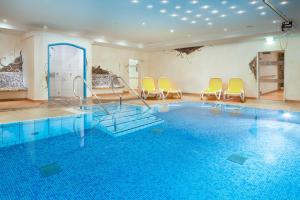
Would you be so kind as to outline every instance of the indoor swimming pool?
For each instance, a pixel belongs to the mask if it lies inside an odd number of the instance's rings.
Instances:
[[[11,123],[0,125],[0,160],[1,166],[0,199],[160,199],[284,199],[295,200],[300,198],[300,113],[277,110],[256,109],[252,108],[219,104],[183,102],[185,103],[162,104],[153,106],[152,111],[140,106],[128,105],[120,106],[112,104],[107,105],[107,109],[113,113],[114,117],[105,115],[102,110],[94,106],[85,108],[86,113],[68,116]]]

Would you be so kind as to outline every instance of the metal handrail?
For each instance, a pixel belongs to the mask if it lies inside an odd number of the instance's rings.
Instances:
[[[99,97],[94,93],[92,89],[84,79],[80,76],[76,76],[73,80],[73,92],[75,96],[76,97],[80,99],[81,100],[83,99],[78,95],[77,95],[75,87],[76,80],[79,79],[84,83],[91,93],[93,97],[95,97],[97,99],[98,103],[97,105],[99,105],[104,111],[107,115],[111,115],[109,111],[102,105],[101,105],[102,103]]]
[[[126,87],[132,91],[137,98],[141,100],[144,104],[145,105],[146,105],[148,109],[151,109],[150,105],[132,88],[129,85],[122,77],[118,76],[112,76],[111,84],[113,93],[116,95],[118,95],[120,99],[120,105],[122,101],[122,96],[118,94],[115,93],[114,84],[114,80],[116,79],[120,79]]]

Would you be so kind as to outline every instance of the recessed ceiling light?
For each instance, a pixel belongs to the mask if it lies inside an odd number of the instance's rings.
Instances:
[[[222,1],[221,4],[225,5],[225,4],[229,3],[226,1]]]
[[[45,30],[49,29],[48,28],[48,26],[44,25],[43,28]]]
[[[264,9],[266,7],[262,6],[258,6],[257,9],[260,10]]]
[[[210,26],[212,26],[214,24],[211,22],[206,23]]]
[[[197,18],[201,18],[203,16],[200,14],[196,14],[195,17]]]
[[[169,16],[173,17],[177,17],[179,15],[175,13],[174,13]]]
[[[144,44],[141,43],[136,46],[141,49],[144,48]]]
[[[255,1],[251,1],[250,4],[254,5],[258,3],[258,1],[254,0]]]
[[[170,1],[167,0],[161,0],[161,3],[166,4]]]
[[[128,46],[128,43],[125,41],[119,41],[115,43],[118,45],[121,46]]]
[[[238,7],[234,6],[230,6],[229,9],[236,9]]]
[[[152,9],[153,7],[154,6],[150,4],[148,5],[147,6],[148,9]]]
[[[197,0],[193,0],[189,2],[192,4],[197,4],[199,2]]]
[[[266,12],[261,12],[260,15],[266,15]]]
[[[180,7],[182,6],[177,5],[176,7],[175,5],[175,9],[177,9],[177,10],[182,8]]]
[[[282,5],[285,5],[289,2],[287,1],[283,1],[279,3]]]
[[[187,15],[188,14],[191,14],[192,12],[192,10],[186,10]]]
[[[189,19],[186,17],[182,17],[181,20],[183,21],[187,21]]]
[[[146,24],[146,22],[142,22],[142,25],[145,26]]]
[[[139,0],[131,0],[131,4],[132,3],[136,4],[139,3]]]
[[[198,21],[193,20],[189,23],[194,24],[198,23],[196,22]]]
[[[210,21],[210,18],[206,18],[203,20],[207,21]]]
[[[5,19],[1,20],[5,23],[7,23],[7,19]]]
[[[275,20],[273,20],[272,23],[275,24],[278,22]]]
[[[224,28],[224,32],[227,32],[229,30],[226,28]]]
[[[104,38],[106,37],[102,36],[93,40],[97,41],[95,42],[104,43],[108,43],[108,41]]]
[[[170,29],[170,32],[173,33],[174,33],[174,29]]]
[[[228,16],[225,14],[220,15],[221,18],[224,18]]]
[[[208,9],[210,6],[208,5],[204,5],[200,8],[204,9]]]
[[[217,10],[212,10],[211,12],[212,14],[216,14],[220,12]]]
[[[246,12],[244,10],[240,10],[236,12],[238,13],[236,14],[242,14]]]
[[[274,44],[274,37],[272,36],[267,37],[265,39],[267,44],[270,45]]]
[[[168,12],[164,9],[161,9],[160,12],[161,13],[165,13]]]

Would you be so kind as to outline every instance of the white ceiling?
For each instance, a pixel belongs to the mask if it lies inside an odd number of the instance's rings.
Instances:
[[[262,0],[252,1],[254,0],[199,0],[195,1],[189,0],[168,0],[167,4],[159,0],[0,0],[0,27],[11,26],[10,29],[18,29],[23,31],[42,30],[45,25],[48,31],[59,31],[92,39],[100,43],[105,43],[117,45],[143,48],[147,49],[156,48],[165,48],[171,46],[185,46],[193,44],[199,44],[204,42],[277,33],[280,29],[281,19],[262,3]],[[286,5],[280,4],[285,0],[272,0],[273,3],[297,24],[300,23],[300,0],[288,0]],[[131,1],[139,1],[135,4]],[[148,8],[150,4],[153,8]],[[180,5],[180,9],[175,8]],[[160,12],[165,9],[165,13]],[[297,26],[295,30],[299,30]]]

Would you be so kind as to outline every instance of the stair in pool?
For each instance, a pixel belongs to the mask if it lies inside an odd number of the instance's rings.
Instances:
[[[134,132],[143,129],[165,122],[163,120],[154,115],[153,110],[144,108],[140,106],[126,105],[121,106],[113,104],[114,105],[105,105],[105,108],[109,111],[111,115],[105,115],[99,106],[93,106],[88,108],[92,113],[92,123],[95,128],[105,132],[113,136],[119,136]]]

